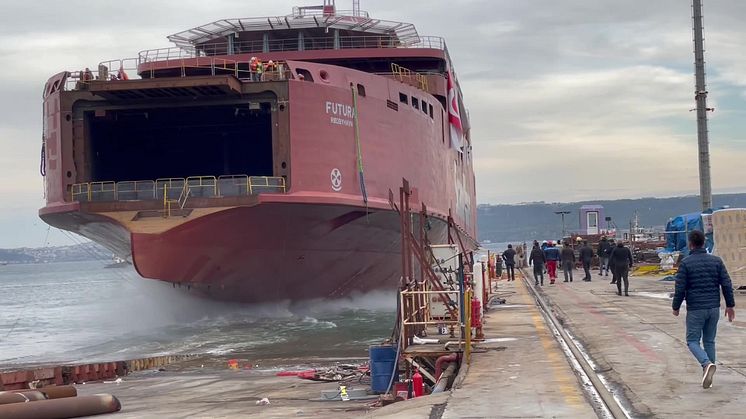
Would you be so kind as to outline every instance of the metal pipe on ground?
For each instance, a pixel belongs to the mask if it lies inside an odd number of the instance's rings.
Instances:
[[[431,394],[434,394],[442,392],[445,390],[450,377],[454,374],[457,364],[456,362],[451,362],[444,372],[443,372],[435,386],[433,388]]]
[[[441,375],[443,363],[454,362],[458,360],[458,353],[454,353],[449,355],[444,355],[437,358],[435,366],[435,373],[434,377],[439,380]]]
[[[0,392],[0,405],[15,403],[24,403],[26,402],[43,400],[48,399],[46,395],[40,391],[32,390],[25,391],[8,391]]]
[[[121,409],[121,402],[114,396],[106,394],[99,395],[84,396],[45,400],[41,400],[27,403],[15,403],[0,405],[0,418],[27,419],[59,419],[72,418],[117,412]]]
[[[77,390],[74,386],[68,385],[62,386],[52,386],[39,388],[38,390],[46,395],[48,399],[55,399],[73,397],[77,396]]]

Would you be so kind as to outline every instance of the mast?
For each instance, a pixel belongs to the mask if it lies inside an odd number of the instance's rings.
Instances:
[[[698,138],[700,194],[702,206],[702,212],[712,208],[712,200],[710,166],[707,110],[707,94],[705,80],[703,24],[702,23],[702,0],[693,0],[693,21],[696,89],[695,94],[697,118]]]

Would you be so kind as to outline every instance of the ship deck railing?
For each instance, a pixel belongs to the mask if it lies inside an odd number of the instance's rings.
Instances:
[[[160,61],[164,68],[171,68],[180,69],[179,77],[186,77],[189,70],[209,70],[209,75],[232,75],[243,81],[268,81],[285,80],[291,78],[290,70],[285,61],[276,61],[274,69],[267,69],[260,73],[248,70],[249,63],[220,57],[199,57],[196,62],[190,58],[179,58],[165,59]],[[138,72],[138,58],[133,58],[102,61],[96,70],[82,70],[70,72],[65,82],[65,90],[85,90],[90,83],[101,82],[118,82],[125,79],[121,76],[122,71],[127,74],[127,79],[140,79]],[[150,79],[154,78],[155,68],[151,68],[149,72]]]
[[[270,39],[266,43],[262,40],[250,40],[233,42],[232,53],[227,41],[199,45],[192,47],[172,47],[144,50],[138,53],[138,64],[183,58],[194,58],[221,55],[244,54],[257,54],[279,52],[342,49],[376,49],[399,48],[420,48],[446,50],[445,38],[434,36],[418,36],[418,42],[405,43],[394,36],[388,36],[366,35],[367,36],[340,36],[337,43],[333,37],[305,37],[300,43],[298,37],[278,39]]]
[[[103,181],[79,183],[71,185],[70,201],[89,202],[138,201],[156,200],[185,202],[189,198],[217,198],[256,195],[266,193],[287,193],[285,178],[269,176],[229,175],[220,176],[195,176],[184,178],[161,178],[154,180],[128,181]]]

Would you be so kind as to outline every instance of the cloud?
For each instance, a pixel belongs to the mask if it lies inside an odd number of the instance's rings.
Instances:
[[[459,75],[471,121],[479,202],[572,201],[586,199],[698,193],[696,123],[693,108],[694,85],[690,2],[675,0],[613,2],[593,0],[460,0],[399,1],[380,0],[363,2],[374,17],[415,23],[421,35],[444,36]],[[106,2],[70,0],[62,7],[54,1],[8,2],[0,16],[0,141],[0,166],[5,170],[0,194],[24,197],[13,201],[13,210],[36,214],[41,186],[37,172],[41,127],[41,89],[48,76],[64,69],[95,68],[98,61],[136,56],[139,50],[169,46],[164,36],[221,18],[286,15],[293,6],[317,4],[316,0],[247,3],[243,0],[201,1],[193,0]],[[709,102],[717,111],[711,115],[713,190],[743,190],[740,175],[746,151],[746,56],[742,52],[746,39],[742,18],[746,13],[746,2],[738,0],[707,1],[704,9]],[[338,9],[350,9],[350,1],[338,1]],[[7,211],[0,214],[6,220],[13,216]],[[0,221],[0,229],[13,223]]]

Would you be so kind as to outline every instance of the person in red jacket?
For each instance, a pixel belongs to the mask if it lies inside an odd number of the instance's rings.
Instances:
[[[560,258],[560,254],[559,250],[555,247],[554,243],[550,241],[545,251],[545,255],[550,282],[550,285],[555,283],[557,276],[557,265]]]

